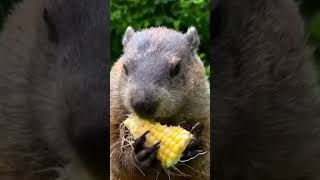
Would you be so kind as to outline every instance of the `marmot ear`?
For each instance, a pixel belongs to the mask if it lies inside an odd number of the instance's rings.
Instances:
[[[192,52],[193,52],[197,51],[200,43],[200,39],[196,30],[195,27],[191,26],[193,27],[191,27],[187,30],[186,35],[187,41],[190,47]]]
[[[135,33],[134,29],[130,26],[128,26],[122,40],[122,45],[125,46],[126,46],[126,45],[129,41],[134,33]]]

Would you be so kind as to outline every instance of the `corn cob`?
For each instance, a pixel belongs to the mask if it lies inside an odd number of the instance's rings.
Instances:
[[[187,146],[190,141],[192,140],[193,136],[190,132],[184,129],[179,126],[170,126],[162,125],[159,123],[141,119],[136,116],[131,115],[124,121],[124,125],[128,128],[130,132],[135,139],[139,137],[147,131],[151,131],[146,136],[146,146],[150,146],[160,141],[161,143],[157,155],[157,157],[165,168],[168,168],[178,163],[181,157],[183,152]]]

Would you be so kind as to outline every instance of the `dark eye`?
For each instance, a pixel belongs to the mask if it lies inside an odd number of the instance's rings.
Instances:
[[[126,75],[128,75],[128,70],[125,64],[124,63],[123,67]]]
[[[179,64],[178,62],[175,66],[174,65],[170,71],[170,77],[173,77],[179,74],[181,67],[180,61]]]

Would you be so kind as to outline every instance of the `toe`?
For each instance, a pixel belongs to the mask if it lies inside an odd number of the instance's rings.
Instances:
[[[158,143],[157,143],[150,147],[144,149],[138,153],[137,154],[136,156],[138,161],[143,161],[149,158],[152,154],[157,152],[160,146],[159,147],[160,143],[159,141]]]
[[[146,140],[146,135],[151,131],[146,131],[145,133],[138,138],[137,138],[133,144],[133,146],[135,153],[139,152],[140,151],[144,148],[144,144]]]

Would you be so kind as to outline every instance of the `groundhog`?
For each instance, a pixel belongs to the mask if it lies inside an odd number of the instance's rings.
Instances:
[[[241,2],[232,0],[221,0],[213,4],[211,36],[214,42],[211,56],[214,60],[212,65],[214,98],[212,106],[214,120],[212,132],[213,145],[213,169],[214,179],[221,180],[235,179],[240,180],[316,180],[320,178],[320,91],[316,72],[309,49],[306,45],[306,41],[303,22],[296,4],[291,0],[242,0]]]
[[[128,114],[134,113],[140,117],[154,120],[163,124],[172,125],[184,124],[187,129],[199,122],[203,125],[198,139],[207,153],[205,156],[200,156],[186,164],[177,166],[180,171],[191,176],[175,176],[171,174],[170,179],[209,179],[209,144],[210,140],[209,131],[210,127],[209,118],[210,109],[209,84],[205,74],[204,65],[197,55],[197,50],[200,42],[196,29],[191,26],[185,34],[163,27],[151,28],[137,32],[129,26],[125,33],[122,41],[123,47],[123,54],[113,66],[110,75],[110,140],[111,144],[110,151],[110,168],[112,180],[135,179],[167,179],[169,178],[157,161],[154,155],[157,150],[157,146],[146,147],[141,145],[133,146],[141,142],[144,136],[139,137],[131,148],[121,151],[119,126],[126,118]],[[180,174],[173,170],[172,170],[173,173]],[[136,159],[137,155],[142,158]]]
[[[25,0],[17,5],[9,16],[0,35],[0,180],[86,180],[101,179],[105,180],[107,171],[105,165],[106,150],[108,141],[106,139],[107,120],[108,58],[108,21],[107,2],[99,0],[61,0],[57,1],[31,0]]]

